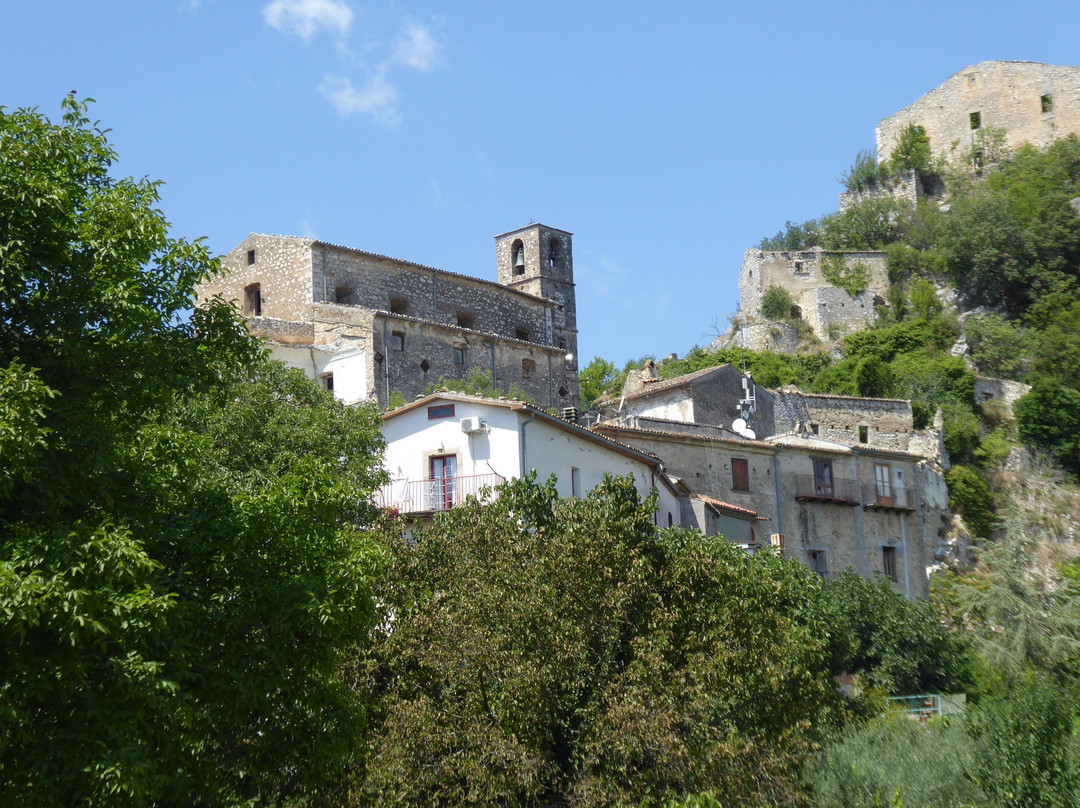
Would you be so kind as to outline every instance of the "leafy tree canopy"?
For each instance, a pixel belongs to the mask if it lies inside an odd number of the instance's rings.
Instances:
[[[233,310],[218,301],[189,315],[198,282],[218,270],[203,245],[170,238],[154,182],[110,177],[115,154],[102,131],[86,118],[87,105],[69,96],[59,125],[32,110],[0,111],[0,575],[0,800],[6,804],[161,804],[195,794],[208,804],[286,801],[324,793],[330,774],[348,763],[355,751],[362,707],[339,680],[340,651],[365,629],[372,612],[366,580],[375,558],[362,527],[373,519],[366,495],[377,482],[379,439],[373,412],[346,410],[304,379],[267,362]]]

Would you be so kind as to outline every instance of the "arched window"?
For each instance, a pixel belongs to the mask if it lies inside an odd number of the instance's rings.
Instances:
[[[555,268],[562,252],[562,244],[560,239],[556,237],[551,237],[549,244],[549,249],[547,258],[549,268]]]
[[[512,274],[515,276],[521,276],[525,274],[525,260],[523,242],[520,240],[515,240],[512,245],[511,250],[511,256]]]

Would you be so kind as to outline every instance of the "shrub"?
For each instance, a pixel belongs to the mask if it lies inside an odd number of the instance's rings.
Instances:
[[[988,537],[996,527],[997,520],[993,512],[993,502],[987,483],[975,469],[964,465],[954,465],[946,474],[946,482],[948,486],[950,508],[961,513],[968,527],[976,537],[983,538]]]
[[[761,310],[762,316],[769,320],[783,320],[791,317],[794,302],[789,292],[781,287],[777,286],[770,286],[765,292],[762,297]]]

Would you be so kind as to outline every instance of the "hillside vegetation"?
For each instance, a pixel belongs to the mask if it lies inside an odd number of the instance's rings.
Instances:
[[[885,195],[869,196],[842,212],[787,226],[759,245],[765,250],[884,250],[892,290],[873,327],[843,337],[834,347],[806,340],[799,354],[693,348],[685,358],[659,364],[662,379],[727,362],[748,367],[757,382],[769,388],[793,384],[812,392],[911,399],[916,427],[927,426],[939,409],[944,417],[944,441],[953,466],[947,473],[951,502],[978,541],[972,566],[939,572],[932,581],[933,607],[954,638],[966,642],[966,688],[971,705],[964,715],[919,725],[891,716],[847,723],[812,756],[804,773],[820,804],[851,806],[1075,805],[1080,803],[1076,697],[1080,683],[1079,497],[1075,485],[1080,466],[1080,142],[1072,135],[1042,152],[1026,146],[984,172],[932,163],[923,133],[912,127],[890,159],[878,167],[861,154],[846,176],[849,187],[870,190],[887,186],[900,171],[919,171],[926,186],[944,188],[944,195],[912,204]],[[1014,405],[1014,418],[998,406],[976,407],[973,394],[976,373],[1030,384],[1032,390]],[[613,365],[599,360],[585,371],[610,373],[589,389],[620,383]],[[783,319],[791,304],[767,293],[773,319]]]

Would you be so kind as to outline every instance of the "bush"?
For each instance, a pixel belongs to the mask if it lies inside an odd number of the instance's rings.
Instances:
[[[769,320],[785,320],[791,317],[794,302],[789,292],[781,287],[777,286],[770,286],[762,296],[761,311],[762,316]]]
[[[1040,377],[1034,381],[1031,391],[1015,403],[1014,411],[1021,440],[1049,453],[1069,471],[1074,474],[1080,474],[1080,392],[1051,379]]]
[[[964,465],[954,465],[945,475],[949,493],[949,502],[950,508],[962,514],[969,529],[977,538],[988,538],[997,525],[997,520],[994,514],[992,497],[987,483],[975,469]]]

